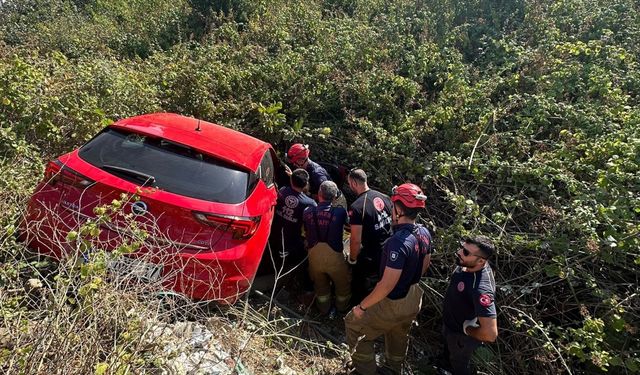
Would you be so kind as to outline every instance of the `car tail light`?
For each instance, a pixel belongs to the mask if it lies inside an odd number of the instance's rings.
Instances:
[[[81,174],[64,165],[58,160],[54,160],[49,162],[46,168],[44,177],[48,184],[54,185],[60,182],[61,183],[83,189],[88,187],[94,183],[94,181],[89,179]]]
[[[231,233],[234,239],[247,239],[254,235],[258,228],[260,221],[260,216],[252,217],[244,217],[223,215],[198,212],[194,212],[194,217],[203,224],[215,227]]]

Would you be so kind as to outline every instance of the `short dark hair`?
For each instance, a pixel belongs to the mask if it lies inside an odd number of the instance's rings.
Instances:
[[[475,235],[477,236],[466,237],[463,242],[467,243],[472,244],[477,246],[484,257],[488,259],[492,257],[495,251],[495,248],[492,242],[488,237],[481,235]]]
[[[422,208],[416,207],[408,207],[403,204],[401,200],[397,200],[392,203],[395,205],[401,207],[401,209],[403,213],[403,215],[412,220],[416,220],[417,216],[421,212]]]
[[[358,168],[354,168],[349,171],[348,178],[352,179],[353,180],[359,184],[363,184],[367,183],[367,176],[363,169]]]
[[[301,168],[300,168],[293,170],[291,177],[291,182],[292,186],[300,189],[304,189],[308,183],[309,179],[309,175],[307,171]]]

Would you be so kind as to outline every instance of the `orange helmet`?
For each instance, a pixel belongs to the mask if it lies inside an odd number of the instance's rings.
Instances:
[[[398,186],[394,186],[391,193],[391,198],[392,202],[401,201],[405,207],[412,208],[424,208],[427,197],[417,185],[410,183],[405,183]]]
[[[303,162],[309,157],[310,153],[309,146],[298,143],[291,145],[286,157],[290,163],[297,164]]]

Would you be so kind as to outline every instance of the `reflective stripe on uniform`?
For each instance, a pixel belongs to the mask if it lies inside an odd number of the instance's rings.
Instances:
[[[352,360],[356,362],[367,362],[373,360],[375,360],[375,355],[374,353],[368,354],[364,354],[357,351],[352,354],[351,355]]]
[[[404,362],[405,356],[398,356],[390,355],[387,351],[386,356],[386,358],[391,361],[396,362],[400,362],[400,363]]]

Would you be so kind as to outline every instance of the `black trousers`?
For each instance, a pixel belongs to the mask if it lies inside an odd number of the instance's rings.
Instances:
[[[360,302],[372,291],[379,279],[378,275],[379,269],[379,259],[377,260],[361,255],[358,258],[357,263],[352,266],[352,280],[351,284],[352,294],[352,302],[357,305]]]
[[[259,275],[276,273],[281,271],[283,274],[288,272],[293,268],[298,266],[297,271],[294,271],[292,275],[287,278],[298,277],[301,279],[301,284],[305,292],[314,290],[312,281],[309,275],[309,265],[307,257],[307,251],[304,247],[304,243],[302,239],[295,241],[289,241],[284,244],[286,251],[283,247],[283,241],[280,233],[276,232],[271,234],[269,241],[269,245],[265,251],[257,273]]]
[[[471,363],[471,358],[475,350],[483,343],[475,339],[462,333],[455,332],[443,326],[442,332],[444,339],[444,359],[449,361],[450,369],[454,375],[468,375],[475,374],[475,370]]]

